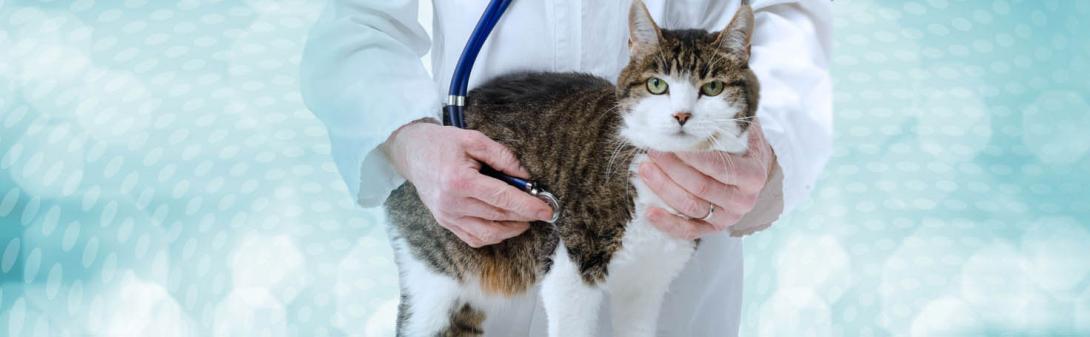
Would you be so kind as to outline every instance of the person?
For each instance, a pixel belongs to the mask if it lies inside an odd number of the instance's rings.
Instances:
[[[548,219],[551,214],[546,203],[477,172],[482,162],[511,175],[527,177],[512,152],[476,131],[440,126],[440,110],[457,58],[488,1],[433,1],[434,24],[431,38],[418,21],[418,0],[331,0],[313,28],[303,54],[301,80],[304,103],[327,125],[334,161],[355,200],[364,207],[377,206],[406,179],[415,185],[421,198],[440,224],[474,247],[493,244],[522,233],[532,220]],[[648,215],[659,228],[675,236],[702,239],[701,247],[672,286],[660,318],[659,329],[669,336],[736,336],[741,314],[742,276],[742,241],[729,233],[746,234],[765,228],[807,196],[830,155],[832,138],[831,83],[828,71],[831,22],[829,0],[753,0],[756,24],[751,50],[751,67],[762,84],[758,121],[747,155],[732,156],[731,165],[724,165],[717,153],[651,153],[652,161],[638,168],[639,175],[665,202],[683,214],[653,208]],[[490,78],[515,71],[579,71],[613,80],[627,61],[627,1],[514,1],[486,42],[471,75],[470,88]],[[665,28],[700,28],[715,32],[725,27],[742,1],[702,0],[677,1],[645,0],[651,14]],[[485,324],[489,336],[546,336],[544,312],[536,294],[520,298],[514,306],[490,315]],[[420,59],[430,50],[432,76]],[[609,332],[608,319],[601,319],[603,331]],[[713,206],[715,216],[700,221]]]

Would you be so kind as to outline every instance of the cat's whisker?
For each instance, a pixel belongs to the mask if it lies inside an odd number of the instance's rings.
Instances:
[[[729,118],[724,118],[710,117],[711,120],[716,122],[720,122],[741,121],[747,121],[752,120],[756,118],[756,116],[749,116],[745,117]]]
[[[605,173],[606,175],[606,181],[609,181],[612,177],[614,172],[613,166],[621,151],[624,147],[625,143],[620,141],[616,141],[616,145],[613,150],[607,163],[607,168]]]

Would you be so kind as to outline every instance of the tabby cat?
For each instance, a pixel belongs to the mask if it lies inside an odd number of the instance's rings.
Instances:
[[[467,124],[512,149],[529,172],[562,201],[561,218],[554,224],[535,222],[525,233],[495,245],[472,248],[438,225],[409,182],[395,190],[385,204],[391,224],[389,230],[401,277],[401,302],[398,319],[398,336],[481,336],[484,317],[483,307],[526,292],[540,282],[550,337],[597,336],[597,311],[606,291],[610,294],[614,335],[629,337],[654,336],[660,307],[668,286],[696,250],[696,242],[674,238],[654,228],[642,215],[652,206],[668,209],[632,172],[646,159],[645,150],[744,152],[747,147],[747,131],[757,107],[758,82],[747,65],[754,20],[750,7],[743,5],[723,32],[711,33],[701,30],[663,30],[658,27],[641,1],[634,1],[629,13],[630,59],[614,85],[605,79],[578,73],[518,73],[495,78],[467,95]]]

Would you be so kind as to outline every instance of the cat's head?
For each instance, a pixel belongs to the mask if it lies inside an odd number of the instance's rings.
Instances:
[[[748,135],[747,129],[755,117],[759,89],[756,77],[748,66],[750,41],[754,25],[754,16],[748,5],[742,5],[726,28],[719,32],[709,32],[702,30],[662,30],[654,21],[641,0],[634,0],[629,13],[629,37],[630,61],[617,80],[617,91],[623,118],[621,136],[636,147],[667,152],[717,150],[738,153],[746,152]]]

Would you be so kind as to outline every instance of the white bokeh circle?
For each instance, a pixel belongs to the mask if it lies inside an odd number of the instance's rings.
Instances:
[[[954,297],[943,297],[927,303],[912,320],[909,334],[914,337],[949,336],[973,336],[980,332],[983,327],[979,321],[976,314],[970,306],[962,300]]]
[[[1087,255],[1090,250],[1090,232],[1085,225],[1071,217],[1047,217],[1038,220],[1027,228],[1021,240],[1021,248],[1028,263],[1027,267],[1029,275],[1039,287],[1061,297],[1072,295],[1078,291],[1079,287],[1090,273],[1090,264],[1087,260]]]
[[[240,242],[236,244],[230,262],[233,287],[238,288],[265,288],[282,303],[290,303],[306,284],[305,257],[290,236],[285,235],[269,236],[251,234],[243,237]]]
[[[980,224],[966,220],[949,220],[926,218],[917,222],[905,222],[905,226],[916,229],[913,234],[901,240],[899,247],[885,259],[877,291],[881,306],[878,315],[878,324],[895,335],[908,335],[911,329],[910,325],[915,314],[921,310],[931,301],[957,292],[960,286],[959,273],[964,262],[968,258],[964,254],[965,247],[959,246],[959,238],[966,236]]]
[[[758,318],[758,336],[764,337],[783,336],[814,337],[826,337],[833,336],[831,311],[826,301],[811,288],[780,288],[767,300],[762,304]]]
[[[922,103],[917,109],[917,128],[916,136],[922,150],[935,156],[944,162],[953,163],[971,160],[986,147],[992,136],[991,116],[983,98],[978,94],[966,88],[956,88],[952,90],[932,90],[922,94]]]
[[[281,302],[264,288],[235,288],[221,301],[217,304],[215,310],[212,336],[220,337],[245,336],[282,337],[288,336],[286,310]]]
[[[193,326],[188,315],[166,289],[163,285],[145,281],[130,270],[125,270],[120,280],[111,286],[104,301],[95,301],[86,313],[86,330],[96,336],[148,336],[181,337],[196,336]]]
[[[777,285],[781,288],[792,288],[799,287],[812,289],[823,297],[827,303],[834,303],[851,287],[852,281],[851,262],[850,257],[837,239],[829,234],[821,236],[794,236],[789,239],[776,259]]]
[[[98,140],[116,144],[130,141],[134,133],[148,129],[156,112],[159,100],[152,96],[143,80],[131,73],[122,71],[103,69],[91,69],[84,77],[79,89],[82,98],[74,110],[75,119],[80,127],[89,135]]]
[[[1073,91],[1048,91],[1041,94],[1023,110],[1022,141],[1038,159],[1047,164],[1059,165],[1077,162],[1090,150],[1090,132],[1086,132],[1086,126],[1090,124],[1090,107],[1082,95]]]
[[[12,18],[12,42],[6,46],[13,69],[12,73],[18,81],[23,98],[41,114],[47,116],[68,115],[71,108],[82,96],[78,91],[78,85],[86,72],[94,67],[88,54],[92,29],[75,16],[68,14],[45,14],[35,9],[24,9],[16,11],[25,15]]]
[[[1015,328],[1023,327],[1027,320],[1025,313],[1035,292],[1034,285],[1028,273],[1026,259],[1016,247],[1004,241],[996,241],[973,253],[963,266],[961,272],[961,285],[960,289],[962,297],[979,316],[985,325]]]

